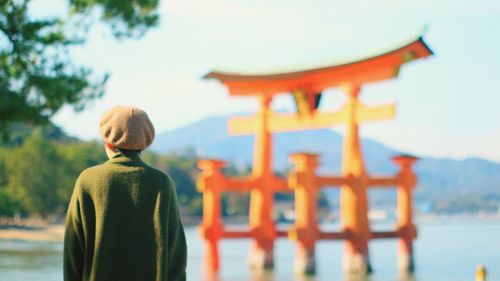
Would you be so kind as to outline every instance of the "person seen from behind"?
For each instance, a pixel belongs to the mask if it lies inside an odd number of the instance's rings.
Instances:
[[[144,163],[139,154],[150,145],[154,138],[154,128],[146,113],[139,108],[117,106],[105,113],[100,120],[99,128],[109,160],[102,164],[84,170],[77,179],[67,212],[64,243],[64,281],[128,281],[185,281],[186,277],[187,246],[174,184],[172,180],[167,174]]]

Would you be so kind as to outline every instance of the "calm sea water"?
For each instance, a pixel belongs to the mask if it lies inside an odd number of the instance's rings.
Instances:
[[[419,237],[415,244],[417,270],[414,277],[403,279],[397,274],[396,261],[397,244],[395,240],[382,240],[370,242],[370,253],[374,274],[366,280],[375,281],[407,280],[426,281],[474,281],[475,267],[479,262],[487,266],[489,280],[500,280],[500,221],[488,220],[436,220],[436,221],[419,221]],[[275,251],[276,267],[273,273],[258,274],[250,272],[246,265],[246,257],[250,243],[247,239],[222,242],[222,272],[216,280],[227,281],[257,281],[312,280],[317,281],[330,280],[353,280],[341,275],[342,242],[320,242],[317,249],[318,275],[313,278],[305,278],[294,276],[292,268],[293,261],[294,245],[286,240],[278,240]],[[0,240],[0,280],[4,281],[51,281],[62,280],[62,242],[29,242],[17,240]],[[204,276],[201,271],[203,246],[195,228],[187,228],[187,234],[189,250],[188,280],[194,281],[215,279]],[[374,225],[374,229],[381,228],[386,229],[385,225]]]

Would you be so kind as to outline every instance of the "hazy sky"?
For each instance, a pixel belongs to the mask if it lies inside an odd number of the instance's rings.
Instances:
[[[424,38],[435,53],[434,57],[405,65],[396,80],[364,86],[361,98],[370,106],[395,101],[398,105],[397,119],[362,125],[362,134],[395,148],[419,155],[458,158],[477,156],[500,161],[500,3],[496,0],[437,0],[403,1],[390,0],[340,1],[335,0],[313,1],[177,0],[164,0],[161,7],[162,23],[139,41],[127,40],[119,42],[110,37],[107,29],[99,26],[93,31],[87,45],[74,51],[76,60],[94,68],[99,72],[109,71],[111,75],[106,96],[84,112],[76,114],[69,108],[63,110],[53,119],[69,133],[85,139],[98,138],[97,124],[102,113],[114,105],[137,105],[148,112],[159,133],[186,125],[204,117],[254,111],[257,103],[251,98],[230,98],[224,87],[213,81],[199,79],[212,68],[246,71],[268,71],[286,69],[298,69],[361,57],[391,48],[419,33],[426,24],[429,28]],[[326,92],[322,106],[323,110],[339,108],[344,96],[334,89]],[[292,109],[290,97],[284,96],[272,103],[278,109]]]

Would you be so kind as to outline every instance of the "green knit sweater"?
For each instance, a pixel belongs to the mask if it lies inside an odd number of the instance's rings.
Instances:
[[[180,218],[178,202],[173,181],[164,173],[145,164],[136,153],[120,153],[105,163],[83,171],[77,180],[67,213],[64,246],[64,280],[107,281],[124,281],[128,280],[139,281],[174,281],[186,279],[186,268],[187,250],[184,231]]]

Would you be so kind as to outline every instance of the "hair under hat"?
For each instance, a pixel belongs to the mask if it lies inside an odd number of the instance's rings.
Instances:
[[[112,145],[118,148],[130,150],[144,150],[151,145],[155,135],[155,130],[146,112],[136,107],[116,106],[105,113],[101,118],[99,126],[100,134],[104,141],[104,142]]]

